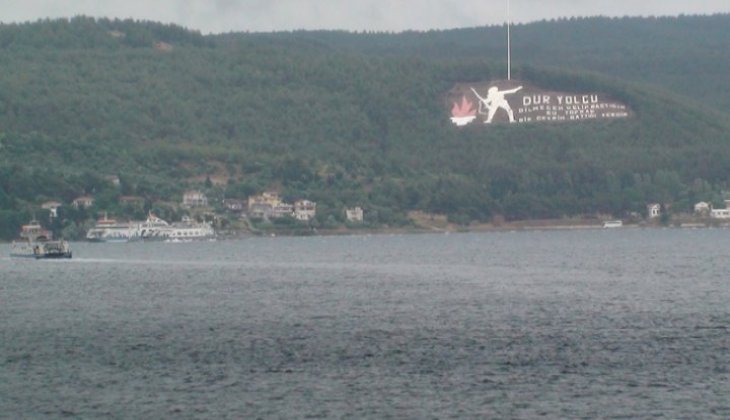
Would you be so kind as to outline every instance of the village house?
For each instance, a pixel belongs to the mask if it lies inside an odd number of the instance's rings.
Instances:
[[[41,204],[41,208],[49,211],[50,215],[49,218],[53,219],[58,217],[57,209],[62,205],[60,202],[56,201],[48,201]]]
[[[225,199],[223,202],[225,208],[231,212],[240,213],[244,211],[246,207],[246,203],[242,200],[232,199]]]
[[[208,207],[208,199],[205,194],[200,191],[196,190],[192,190],[184,193],[183,198],[182,207],[188,208],[203,207]]]
[[[710,204],[706,202],[700,202],[695,204],[694,209],[694,213],[701,216],[706,216],[710,214],[711,208]]]
[[[260,206],[266,206],[272,208],[278,205],[281,201],[277,192],[269,191],[263,193],[259,195],[250,196],[248,199],[248,204],[249,212],[253,207]]]
[[[293,216],[294,208],[292,204],[282,202],[275,206],[267,217],[278,218],[289,216]]]
[[[257,195],[248,197],[248,210],[249,216],[256,218],[275,218],[287,216],[291,216],[294,210],[292,205],[281,201],[277,192],[270,191]]]
[[[93,197],[87,196],[81,196],[72,201],[72,205],[75,209],[84,208],[84,209],[93,206],[93,205],[95,201]]]
[[[347,221],[354,223],[362,223],[364,219],[363,216],[363,212],[362,208],[358,206],[358,207],[351,208],[347,208],[345,209],[345,213]]]
[[[660,204],[652,203],[647,206],[647,213],[649,218],[652,219],[657,218],[661,216],[661,206]]]
[[[316,215],[316,203],[308,200],[297,200],[294,205],[294,216],[297,220],[304,221],[309,221],[313,219]]]
[[[725,200],[725,208],[723,209],[711,209],[710,212],[710,217],[714,219],[730,219],[730,200]]]

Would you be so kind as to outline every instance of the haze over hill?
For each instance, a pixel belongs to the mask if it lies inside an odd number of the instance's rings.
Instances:
[[[78,15],[97,17],[112,16],[172,23],[199,30],[205,33],[250,32],[263,32],[287,30],[302,30],[399,31],[461,28],[503,24],[509,15],[514,22],[525,23],[574,17],[670,16],[705,15],[730,12],[730,5],[724,0],[703,0],[691,2],[683,0],[614,0],[609,2],[596,0],[459,0],[423,0],[414,7],[414,3],[407,1],[377,0],[286,0],[266,1],[194,0],[157,0],[153,2],[138,0],[111,0],[100,2],[84,0],[5,0],[0,11],[0,22],[20,22],[33,21],[39,18],[59,18]]]
[[[643,210],[648,201],[672,204],[674,209],[685,209],[698,200],[721,201],[730,179],[730,111],[730,59],[723,49],[730,34],[730,15],[657,19],[582,19],[521,25],[515,29],[515,78],[546,88],[569,92],[602,91],[628,104],[636,116],[622,121],[492,127],[488,130],[454,128],[444,107],[444,95],[457,83],[504,79],[503,29],[497,27],[395,34],[358,34],[342,32],[304,32],[207,36],[175,26],[155,23],[84,18],[0,26],[0,235],[10,238],[36,205],[50,198],[67,203],[80,194],[95,194],[98,204],[87,213],[68,212],[66,229],[99,211],[126,212],[116,203],[119,195],[139,195],[162,216],[177,217],[180,210],[171,205],[187,187],[203,188],[214,198],[240,198],[269,189],[280,190],[285,198],[307,198],[318,203],[317,225],[334,227],[343,222],[343,207],[361,205],[371,225],[405,224],[407,210],[447,214],[455,222],[488,221],[497,215],[512,219],[555,217],[604,213],[620,217]],[[119,189],[104,180],[109,174],[121,177]]]

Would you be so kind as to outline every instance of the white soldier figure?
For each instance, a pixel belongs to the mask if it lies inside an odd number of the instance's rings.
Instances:
[[[510,123],[514,122],[514,116],[513,111],[510,106],[505,97],[508,94],[513,94],[522,89],[522,86],[508,90],[501,91],[496,87],[494,86],[489,88],[488,93],[486,98],[481,97],[474,88],[471,89],[479,100],[479,107],[478,111],[481,115],[488,114],[485,124],[491,124],[491,123],[496,112],[501,108],[507,112]],[[484,111],[485,107],[489,110],[486,114]]]

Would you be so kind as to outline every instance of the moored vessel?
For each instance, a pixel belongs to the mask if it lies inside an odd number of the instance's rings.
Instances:
[[[21,227],[20,239],[13,241],[10,256],[20,258],[48,259],[67,258],[72,258],[72,251],[69,243],[63,239],[59,240],[52,240],[52,235],[50,231],[43,229],[36,220],[32,220],[31,222]]]
[[[139,239],[138,230],[132,227],[131,223],[119,222],[114,219],[109,219],[105,213],[104,218],[97,221],[95,226],[87,231],[86,239],[92,242],[128,242],[134,240]]]
[[[172,223],[166,237],[166,242],[189,242],[203,240],[214,240],[216,235],[214,230],[210,223],[204,222],[198,222],[185,215],[180,222]]]

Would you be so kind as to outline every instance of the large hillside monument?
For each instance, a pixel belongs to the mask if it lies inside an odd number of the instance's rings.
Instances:
[[[460,83],[454,86],[447,95],[447,101],[451,116],[451,122],[460,128],[476,122],[487,126],[500,123],[565,122],[588,120],[628,118],[632,114],[627,106],[602,93],[566,92],[549,91],[525,82],[513,81],[512,76],[512,21],[510,4],[511,0],[507,0],[506,39],[506,56],[507,60],[506,79],[483,82]]]

